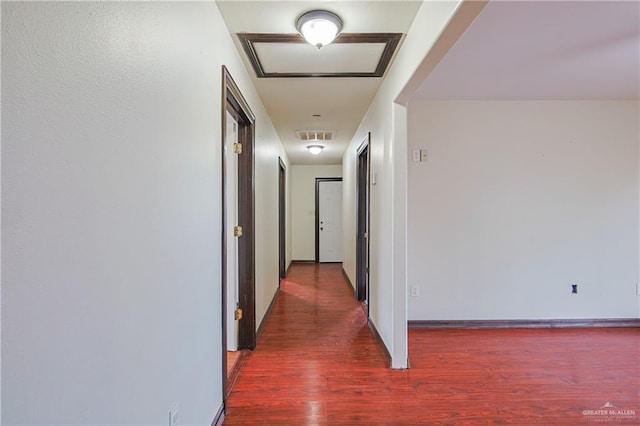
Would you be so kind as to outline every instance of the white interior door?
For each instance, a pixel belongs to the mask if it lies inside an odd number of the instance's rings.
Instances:
[[[318,186],[319,214],[319,262],[342,262],[343,258],[342,245],[342,181],[320,181]]]
[[[227,351],[236,351],[238,346],[238,323],[235,319],[235,310],[238,305],[238,239],[234,235],[234,228],[238,223],[238,155],[233,152],[233,144],[238,142],[238,123],[228,111],[226,117],[226,140],[224,150],[226,169],[225,175],[226,191],[226,253],[227,317]]]

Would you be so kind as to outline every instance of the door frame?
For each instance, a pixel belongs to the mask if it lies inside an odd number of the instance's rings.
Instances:
[[[280,157],[278,158],[279,164],[278,168],[279,172],[279,210],[278,214],[279,218],[279,278],[282,279],[286,277],[286,166]]]
[[[234,158],[232,140],[228,140],[228,134],[224,141],[225,149],[223,154],[224,164],[224,214],[225,224],[222,226],[225,233],[225,251],[223,255],[225,271],[225,279],[224,286],[227,298],[226,309],[229,316],[226,320],[226,341],[227,345],[226,352],[230,351],[228,343],[233,342],[233,350],[238,350],[238,325],[236,321],[230,321],[231,314],[238,306],[238,290],[237,288],[239,267],[237,258],[239,253],[238,248],[237,239],[230,237],[230,227],[238,223],[238,157]],[[230,124],[236,127],[236,137],[235,142],[238,142],[238,124],[236,116],[226,110],[225,127],[228,133]],[[235,262],[229,262],[232,257],[236,257]],[[232,163],[235,163],[235,174],[233,171]],[[231,118],[233,123],[227,121]],[[233,303],[229,302],[233,299]]]
[[[356,230],[357,234],[356,241],[356,294],[357,300],[367,303],[367,313],[369,310],[369,283],[370,261],[370,216],[371,166],[371,157],[370,146],[371,134],[369,132],[357,151],[356,184]],[[367,156],[365,165],[362,160],[364,153]],[[366,239],[364,233],[367,233]]]
[[[226,404],[227,373],[226,368],[227,337],[226,333],[227,317],[226,303],[227,289],[227,261],[226,244],[228,221],[226,210],[226,164],[224,152],[226,139],[226,111],[230,112],[238,123],[238,140],[242,145],[242,153],[238,159],[238,224],[243,227],[243,233],[238,242],[238,287],[239,305],[243,312],[243,317],[238,324],[238,349],[254,349],[256,344],[255,293],[255,223],[254,201],[255,197],[254,180],[254,159],[255,117],[227,68],[223,64],[222,69],[221,130],[221,143],[222,223],[221,233],[222,265],[221,283],[222,293],[222,386],[224,402]]]
[[[315,263],[319,263],[320,244],[319,240],[320,216],[320,199],[319,193],[320,187],[320,183],[325,182],[334,182],[338,181],[342,182],[342,177],[316,177],[315,180]]]

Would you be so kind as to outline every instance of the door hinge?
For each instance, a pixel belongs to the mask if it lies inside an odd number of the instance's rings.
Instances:
[[[234,230],[234,236],[237,237],[241,237],[243,234],[243,227],[241,226],[234,226],[233,232]]]
[[[234,143],[233,146],[233,152],[236,154],[241,154],[242,152],[242,144],[240,143]]]
[[[234,316],[235,320],[239,320],[242,319],[243,315],[243,310],[240,308],[236,308],[234,312]]]

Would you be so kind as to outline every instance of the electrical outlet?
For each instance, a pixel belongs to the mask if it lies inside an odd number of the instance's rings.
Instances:
[[[418,297],[419,295],[419,287],[416,285],[411,285],[410,288],[410,295],[413,297]]]
[[[169,426],[176,426],[178,425],[180,404],[179,403],[175,403],[169,412]]]
[[[412,160],[413,162],[417,162],[421,161],[421,151],[419,150],[413,150],[412,153]]]

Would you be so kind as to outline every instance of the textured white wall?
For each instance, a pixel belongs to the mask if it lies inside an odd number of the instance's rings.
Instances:
[[[260,325],[272,300],[279,286],[279,226],[278,222],[279,194],[279,165],[278,156],[282,157],[286,169],[290,169],[289,161],[276,133],[258,98],[254,97],[250,105],[260,106],[260,115],[256,121],[262,129],[256,138],[255,169],[255,190],[256,202],[255,206],[256,246],[256,329]],[[287,260],[291,260],[291,231],[287,235]],[[291,230],[290,215],[288,215],[286,228]],[[291,180],[289,175],[286,180]]]
[[[413,73],[419,71],[423,61],[434,45],[461,3],[457,1],[432,2],[424,1],[383,83],[345,153],[343,160],[344,215],[343,219],[345,271],[355,284],[355,260],[356,218],[355,197],[357,150],[367,134],[371,131],[371,171],[377,175],[377,184],[371,189],[370,286],[370,316],[391,354],[393,368],[407,368],[407,332],[406,261],[405,253],[406,245],[406,178],[406,109],[394,103],[397,97],[412,80]],[[459,28],[457,32],[461,34],[464,28]]]
[[[292,226],[293,215],[292,208],[292,189],[291,168],[290,164],[286,164],[286,190],[285,188],[286,195],[286,210],[285,214],[286,218],[286,237],[286,245],[285,249],[286,253],[286,258],[285,267],[288,268],[291,263],[293,259],[293,240],[292,233],[293,235]]]
[[[278,284],[277,230],[277,155],[285,155],[214,3],[115,2],[3,3],[2,9],[2,424],[167,424],[168,409],[176,402],[181,403],[180,424],[209,424],[221,404],[221,336],[220,239],[221,231],[220,132],[221,66],[226,63],[257,117],[256,144],[257,308],[259,321]]]
[[[291,167],[291,207],[292,217],[291,221],[292,227],[292,260],[315,260],[315,179],[321,177],[342,177],[342,165],[295,165]]]
[[[2,424],[2,351],[3,353],[2,344],[2,276],[3,278],[2,271],[2,238],[0,238],[0,424]],[[0,189],[2,186],[2,139],[1,135],[2,123],[2,90],[0,86]],[[2,235],[2,214],[0,214],[0,235]],[[2,77],[1,59],[0,61],[0,85],[3,80]],[[2,197],[0,194],[0,212],[2,212]],[[0,51],[1,47],[2,32],[0,28]],[[2,4],[0,1],[0,19],[2,14]]]
[[[411,102],[409,110],[409,149],[429,149],[429,162],[409,163],[408,278],[410,284],[420,286],[420,297],[409,297],[409,319],[493,319],[640,318],[640,298],[634,293],[638,275],[638,193],[639,115],[638,102],[472,102]],[[570,284],[579,284],[579,294],[571,295]]]

